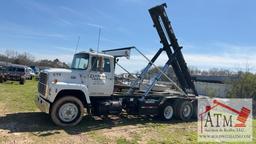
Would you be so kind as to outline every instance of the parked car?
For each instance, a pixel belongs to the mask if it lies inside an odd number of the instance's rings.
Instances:
[[[33,69],[29,67],[27,67],[27,68],[29,75],[29,79],[32,80],[32,78],[36,76],[36,75]]]
[[[38,75],[40,70],[38,67],[34,66],[30,66],[30,67],[34,72],[37,76]]]
[[[39,80],[39,77],[40,73],[47,69],[49,69],[49,67],[38,67],[38,74],[36,74],[35,79],[35,80]]]
[[[4,66],[0,66],[0,83],[4,83],[2,82],[6,81],[6,67]]]
[[[30,78],[30,75],[27,67],[26,66],[18,65],[12,65],[8,66],[8,67],[6,71],[6,80],[16,81],[20,81],[18,82],[22,85],[25,83],[26,79]]]

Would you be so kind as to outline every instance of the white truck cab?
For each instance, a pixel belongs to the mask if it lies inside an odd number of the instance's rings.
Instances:
[[[40,73],[40,76],[38,86],[38,90],[39,94],[36,101],[37,105],[40,109],[42,111],[47,113],[51,113],[51,109],[54,102],[55,103],[58,98],[65,96],[71,96],[78,99],[84,101],[81,101],[82,105],[87,106],[91,104],[90,97],[101,97],[110,96],[113,94],[114,84],[114,57],[110,55],[100,53],[90,52],[80,52],[75,54],[72,62],[71,69],[56,69],[58,68],[47,69]],[[70,105],[63,108],[64,109],[70,108]],[[76,108],[72,107],[76,110],[78,109]]]
[[[85,85],[88,89],[88,95],[91,96],[108,96],[112,95],[114,87],[114,60],[113,56],[102,54],[90,52],[91,53],[80,52],[82,53],[75,54],[72,64],[71,69],[71,71],[75,71],[80,74],[78,75],[72,75],[71,74],[70,79],[78,79],[76,80],[78,84]]]

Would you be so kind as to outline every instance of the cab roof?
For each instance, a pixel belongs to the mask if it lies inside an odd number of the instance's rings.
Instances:
[[[81,51],[81,52],[75,54],[87,54],[95,56],[101,56],[105,57],[114,58],[113,56],[106,54],[94,52]]]

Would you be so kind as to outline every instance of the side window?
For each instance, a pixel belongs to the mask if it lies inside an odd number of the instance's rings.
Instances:
[[[110,64],[110,59],[109,58],[105,58],[104,61],[104,72],[110,72],[111,71]]]
[[[111,70],[110,63],[110,59],[108,58],[104,58],[103,60],[103,57],[92,57],[91,66],[92,67],[91,70],[93,71],[110,72]]]
[[[8,71],[11,72],[15,69],[12,67],[8,67]]]

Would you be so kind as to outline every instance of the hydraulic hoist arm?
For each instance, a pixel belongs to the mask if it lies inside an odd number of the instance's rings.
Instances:
[[[185,61],[182,53],[181,52],[181,46],[179,46],[177,39],[172,28],[171,23],[168,18],[165,9],[167,6],[164,2],[164,4],[149,9],[149,12],[153,21],[155,27],[161,40],[160,42],[163,44],[163,48],[166,52],[169,58],[169,59],[173,59],[173,57],[175,57],[171,64],[180,84],[181,88],[186,92],[186,89],[191,89],[195,95],[198,95],[193,82],[192,81],[190,74]]]
[[[161,72],[160,72],[156,75],[154,80],[151,85],[145,93],[144,96],[147,96],[156,83],[161,77],[164,74],[162,73],[167,71],[170,65],[171,65],[177,77],[180,86],[183,91],[183,92],[187,94],[187,90],[191,90],[194,94],[194,95],[198,95],[193,82],[190,75],[189,71],[183,56],[181,52],[181,46],[179,46],[178,42],[173,30],[170,22],[165,11],[165,7],[168,7],[165,3],[149,9],[149,12],[153,21],[155,27],[157,31],[160,38],[160,42],[162,43],[163,47],[164,48],[159,49],[159,50],[146,67],[142,72],[138,79],[131,85],[131,87],[128,92],[129,94],[133,93],[133,90],[135,85],[143,80],[146,74],[152,65],[164,50],[169,58],[164,67],[163,67]]]

